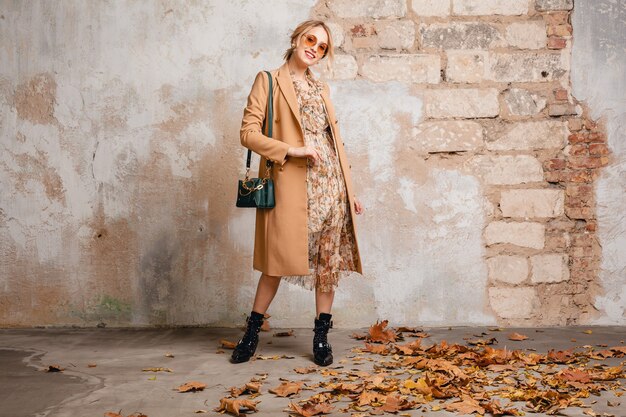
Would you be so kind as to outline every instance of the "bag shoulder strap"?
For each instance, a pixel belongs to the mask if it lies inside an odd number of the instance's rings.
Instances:
[[[268,76],[269,87],[268,92],[268,100],[267,105],[266,116],[263,123],[263,130],[266,131],[266,135],[271,138],[273,133],[273,81],[271,73],[269,71],[265,71]],[[247,171],[250,168],[252,151],[248,148],[246,163],[246,167]],[[267,159],[266,163],[266,167],[269,168],[273,165],[273,162]]]

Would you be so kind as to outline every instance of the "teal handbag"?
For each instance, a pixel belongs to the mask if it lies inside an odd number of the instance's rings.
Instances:
[[[251,159],[251,150],[248,149],[246,164],[246,172],[244,180],[238,180],[238,193],[236,203],[236,207],[269,208],[275,207],[274,190],[274,185],[270,174],[273,163],[269,160],[266,161],[265,177],[261,178],[249,178],[250,165]],[[268,103],[268,107],[263,125],[264,131],[267,123],[267,136],[272,138],[273,116],[273,98],[272,77],[270,71],[265,71],[268,75],[269,82]]]

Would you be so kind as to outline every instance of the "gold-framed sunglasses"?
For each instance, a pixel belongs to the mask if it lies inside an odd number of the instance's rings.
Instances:
[[[319,43],[318,45],[318,40],[316,36],[312,34],[305,34],[302,36],[302,40],[305,46],[309,47],[313,47],[317,45],[316,52],[323,57],[324,57],[328,49],[328,44],[324,43]]]

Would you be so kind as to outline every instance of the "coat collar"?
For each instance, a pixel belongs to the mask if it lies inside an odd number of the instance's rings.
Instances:
[[[302,131],[303,129],[300,118],[300,111],[292,79],[288,69],[287,61],[285,61],[278,70],[276,79],[290,108]],[[321,95],[327,109],[329,106],[329,98],[326,86],[322,91]],[[315,78],[309,68],[308,70],[314,78]],[[329,119],[332,117],[328,114]]]

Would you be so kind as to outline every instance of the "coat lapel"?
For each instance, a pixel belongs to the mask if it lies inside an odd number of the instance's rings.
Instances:
[[[295,91],[288,67],[286,61],[279,69],[277,75],[277,81],[284,96],[301,130],[302,128],[300,117],[300,112]]]

